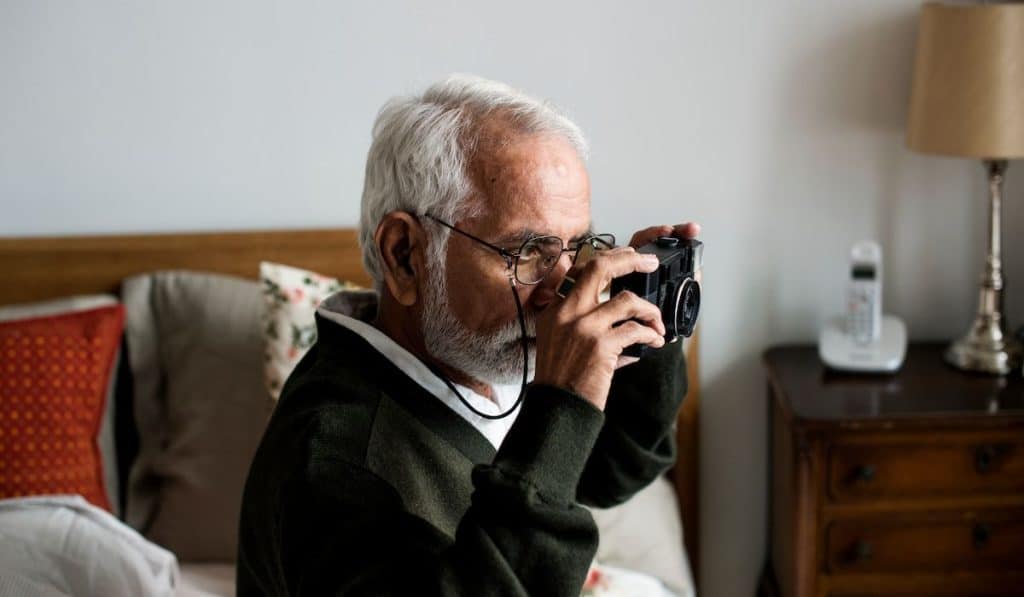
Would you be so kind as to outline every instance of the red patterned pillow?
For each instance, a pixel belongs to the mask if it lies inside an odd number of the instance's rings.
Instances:
[[[112,363],[120,343],[124,314],[121,304],[53,316],[0,322],[0,498],[33,495],[66,493],[79,494],[95,505],[110,510],[109,499],[104,488],[102,462],[97,442]]]

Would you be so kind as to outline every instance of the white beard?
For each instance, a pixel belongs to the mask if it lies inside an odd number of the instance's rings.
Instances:
[[[521,383],[523,372],[521,331],[517,318],[490,334],[481,334],[468,329],[451,310],[446,279],[445,264],[435,262],[427,266],[428,282],[424,291],[424,306],[420,323],[426,348],[432,357],[452,368],[478,381],[492,385],[509,385]],[[535,365],[535,346],[529,346],[528,379],[532,379]],[[536,338],[535,321],[527,316],[526,321],[527,335],[531,338]],[[507,300],[514,301],[513,297],[508,295]]]

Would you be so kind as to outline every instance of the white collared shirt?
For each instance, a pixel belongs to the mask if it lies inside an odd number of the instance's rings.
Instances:
[[[329,310],[322,305],[317,311],[321,316],[356,333],[426,391],[437,398],[468,422],[488,440],[497,451],[519,413],[519,409],[501,419],[486,419],[474,413],[454,395],[446,383],[416,357],[381,331],[367,323],[346,315]],[[495,398],[495,402],[466,387],[453,383],[456,389],[476,410],[488,414],[500,414],[512,407],[520,393],[521,385],[496,385],[492,387]]]

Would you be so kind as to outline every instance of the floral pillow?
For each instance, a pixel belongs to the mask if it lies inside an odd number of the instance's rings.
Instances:
[[[285,380],[316,339],[316,331],[314,315],[317,307],[326,297],[341,290],[358,289],[356,285],[295,267],[263,261],[260,265],[260,276],[263,300],[262,317],[264,348],[264,374],[266,386],[274,400],[278,399]]]

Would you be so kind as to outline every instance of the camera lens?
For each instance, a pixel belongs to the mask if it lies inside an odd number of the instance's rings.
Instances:
[[[695,328],[699,313],[701,294],[699,282],[687,277],[679,286],[674,307],[674,329],[668,330],[669,334],[687,337],[691,336]]]

